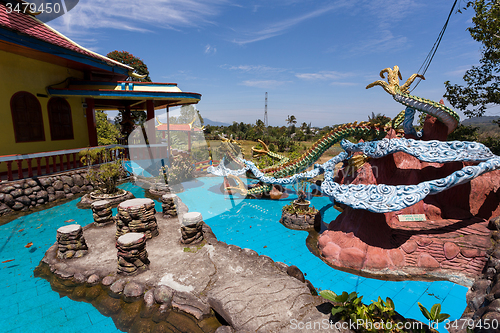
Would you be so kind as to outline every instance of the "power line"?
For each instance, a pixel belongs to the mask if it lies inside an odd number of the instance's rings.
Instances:
[[[422,75],[426,75],[425,74],[431,63],[435,54],[436,53],[446,29],[451,16],[453,13],[458,0],[455,0],[447,19],[443,27],[440,32],[436,41],[430,51],[417,73]],[[423,79],[419,78],[418,79],[418,80],[414,86],[411,90],[412,91],[416,88],[421,81]]]

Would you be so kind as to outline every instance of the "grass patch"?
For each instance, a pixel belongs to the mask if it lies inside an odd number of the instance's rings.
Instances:
[[[206,243],[207,242],[203,241],[201,243],[194,247],[185,247],[183,248],[183,252],[195,253],[201,249]]]

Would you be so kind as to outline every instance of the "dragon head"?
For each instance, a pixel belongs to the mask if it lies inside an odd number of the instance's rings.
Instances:
[[[385,73],[387,73],[387,82],[382,80],[378,80],[366,86],[366,90],[377,85],[381,86],[385,91],[392,95],[396,95],[398,93],[409,93],[409,87],[417,77],[425,79],[423,75],[418,74],[414,74],[410,76],[404,84],[400,87],[399,80],[402,80],[402,76],[400,72],[399,68],[397,65],[392,68],[387,68],[383,69],[380,73],[381,78],[385,79]]]

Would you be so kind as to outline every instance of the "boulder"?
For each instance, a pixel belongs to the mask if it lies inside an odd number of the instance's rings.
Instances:
[[[74,186],[74,182],[72,177],[63,175],[62,177],[61,175],[61,179],[63,183],[71,187]]]
[[[14,206],[15,202],[15,201],[12,195],[8,194],[5,194],[4,201],[4,203],[8,205],[10,207]]]
[[[49,192],[41,190],[43,191],[39,191],[36,195],[36,199],[38,200],[40,199],[47,200],[48,198],[48,193]]]
[[[81,192],[81,191],[80,187],[75,185],[75,187],[74,185],[71,189],[71,193],[76,194]]]
[[[21,202],[23,205],[28,206],[30,205],[31,201],[27,196],[21,196],[17,198],[16,197],[16,201]]]
[[[15,189],[13,186],[7,185],[8,186],[3,186],[1,189],[2,192],[5,193],[9,193]]]
[[[23,209],[25,207],[21,202],[17,202],[17,200],[14,205],[13,204],[12,209],[17,211]]]
[[[16,198],[22,195],[23,195],[23,190],[21,189],[16,189],[12,191],[11,190],[10,195],[12,195],[12,197]]]
[[[56,191],[60,191],[63,190],[63,185],[64,185],[62,181],[61,180],[57,180],[53,183],[52,187],[53,186]]]
[[[35,180],[31,179],[28,179],[26,182],[26,184],[30,186],[31,187],[37,186],[38,184]]]
[[[45,187],[44,188],[51,185],[52,181],[51,177],[42,177],[44,178],[39,178],[38,180],[41,186]]]
[[[76,186],[80,187],[84,185],[84,181],[83,177],[77,174],[72,176],[75,187]]]

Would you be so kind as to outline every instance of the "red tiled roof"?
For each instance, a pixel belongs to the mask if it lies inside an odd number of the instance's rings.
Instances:
[[[94,58],[104,61],[109,64],[116,65],[132,70],[132,68],[101,55],[90,51],[80,46],[71,40],[29,14],[13,11],[9,13],[4,3],[0,3],[0,26],[13,30],[19,33],[27,35],[57,46]]]

